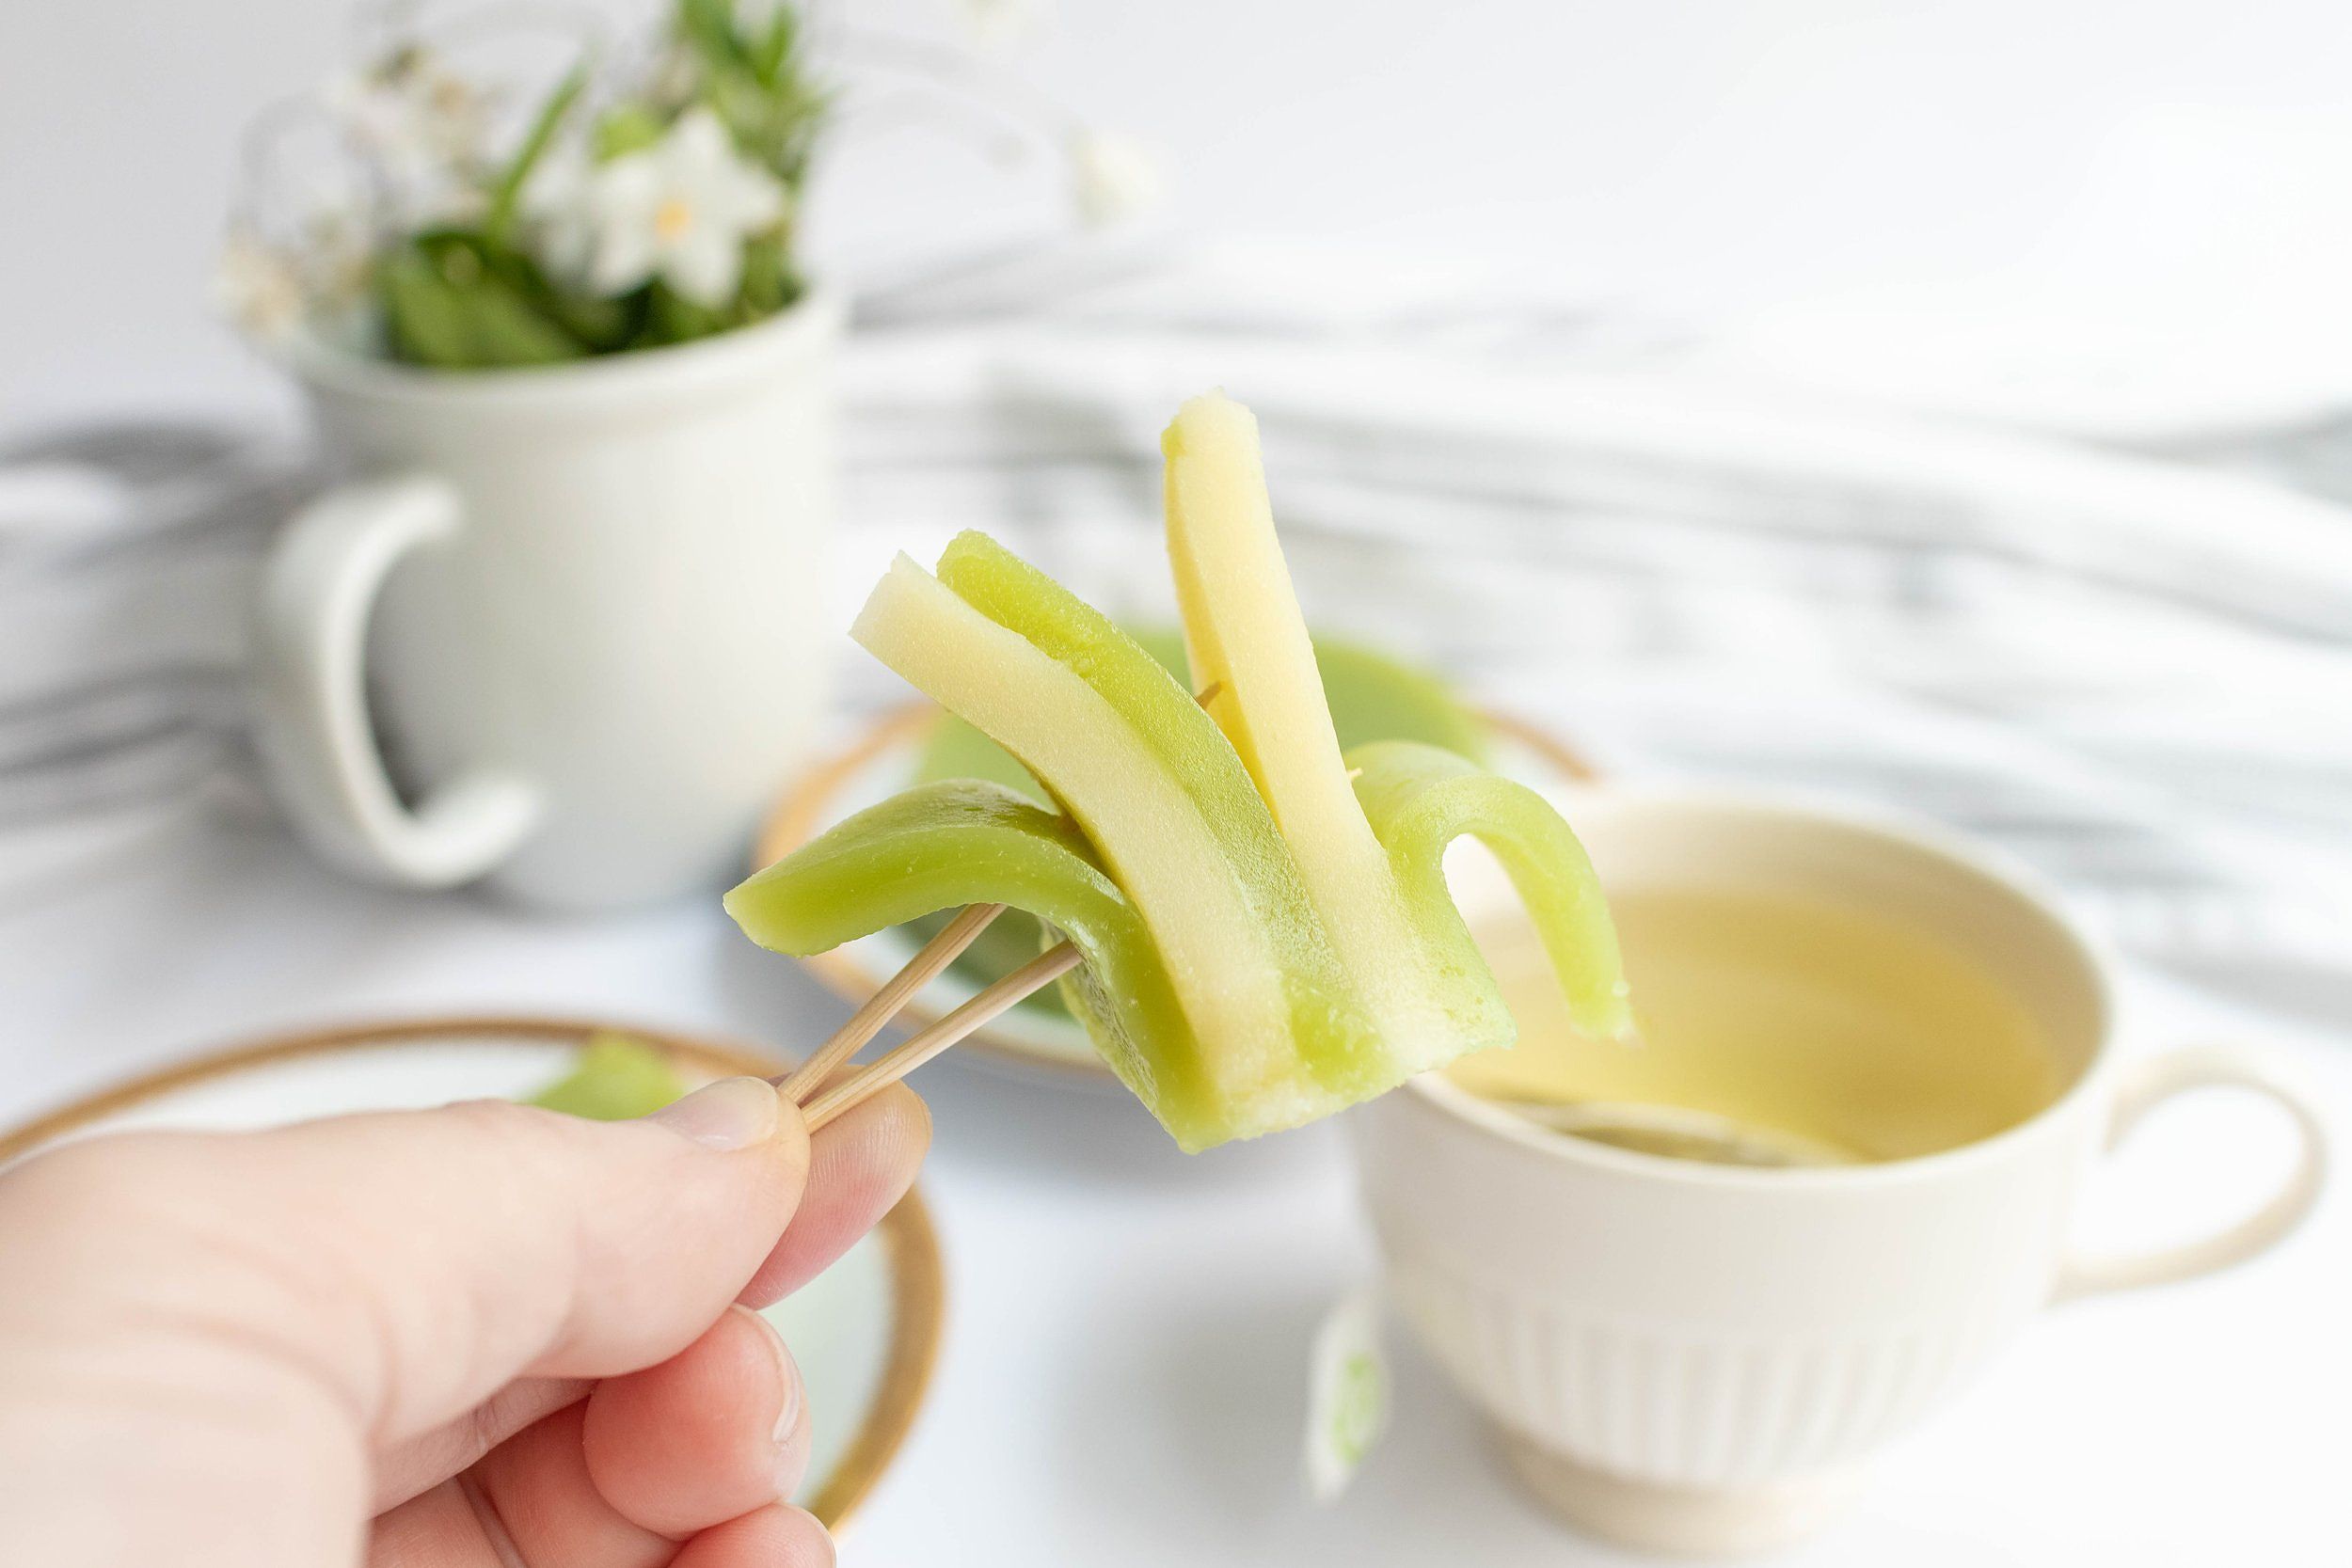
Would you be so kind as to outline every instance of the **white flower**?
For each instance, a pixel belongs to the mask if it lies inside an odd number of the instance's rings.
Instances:
[[[1156,163],[1139,145],[1117,134],[1089,130],[1073,135],[1069,144],[1073,200],[1083,221],[1097,229],[1116,225],[1157,204],[1163,196],[1164,184]]]
[[[269,245],[250,230],[240,227],[230,230],[216,259],[211,286],[215,306],[238,327],[259,340],[277,342],[291,335],[306,314],[307,300],[298,271],[292,258],[281,248]]]
[[[409,222],[430,223],[461,217],[471,168],[480,161],[488,125],[487,105],[478,89],[423,50],[401,49],[364,71],[331,78],[321,92],[322,99],[354,146],[375,166],[397,213]]]
[[[302,247],[294,255],[314,328],[325,314],[360,308],[370,293],[374,261],[373,241],[367,227],[358,214],[348,212],[324,212],[313,215],[309,224]]]
[[[715,309],[732,300],[739,281],[744,241],[779,222],[786,210],[786,192],[771,173],[738,153],[727,130],[711,111],[699,107],[683,116],[656,146],[592,167],[552,170],[532,202],[544,218],[543,258],[557,274],[580,279],[595,293],[611,296],[628,293],[658,276],[686,300]]]

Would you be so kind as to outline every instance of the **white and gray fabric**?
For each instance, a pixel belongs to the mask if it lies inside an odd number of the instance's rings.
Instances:
[[[1438,283],[1215,255],[1163,265],[1117,249],[1051,254],[866,293],[846,368],[849,541],[840,568],[843,613],[893,550],[929,556],[959,528],[986,527],[1120,613],[1166,611],[1157,542],[1157,431],[1183,395],[1220,384],[1259,410],[1288,547],[1312,619],[1434,661],[1487,700],[1552,725],[1620,776],[1748,782],[1887,802],[1996,841],[2042,869],[2125,945],[2157,960],[2352,974],[2352,511],[2260,476],[2266,449],[2240,435],[2205,463],[1836,406],[1700,375],[1693,330],[1578,301],[1450,293]],[[0,881],[33,863],[39,835],[186,800],[237,755],[242,607],[266,531],[312,483],[283,450],[125,431],[10,451],[0,479]],[[2327,445],[2308,426],[2280,433],[2275,472],[2330,472]],[[895,697],[886,673],[848,660],[854,701]]]

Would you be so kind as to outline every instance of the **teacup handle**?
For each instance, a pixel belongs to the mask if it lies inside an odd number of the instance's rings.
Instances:
[[[2152,1108],[2177,1094],[2202,1087],[2241,1087],[2264,1095],[2289,1116],[2299,1138],[2296,1164],[2275,1193],[2254,1212],[2205,1237],[2137,1253],[2068,1259],[2061,1267],[2055,1291],[2056,1300],[2163,1283],[2210,1273],[2243,1262],[2281,1241],[2306,1218],[2319,1195],[2327,1165],[2328,1143],[2325,1130],[2313,1104],[2255,1053],[2219,1045],[2180,1049],[2127,1066],[2114,1103],[2106,1147],[2118,1147]]]
[[[464,775],[444,785],[412,810],[399,799],[376,746],[365,699],[365,641],[370,615],[384,580],[406,555],[452,539],[462,526],[462,509],[454,490],[432,478],[413,477],[343,486],[316,500],[288,525],[265,564],[254,640],[255,721],[260,749],[295,827],[324,856],[361,875],[411,886],[444,887],[473,879],[503,861],[535,824],[543,808],[539,792],[526,781],[487,769]]]

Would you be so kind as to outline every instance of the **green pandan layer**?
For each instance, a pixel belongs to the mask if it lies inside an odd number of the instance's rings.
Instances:
[[[1200,1070],[1203,1046],[1189,1025],[1145,924],[1072,821],[993,783],[966,780],[923,784],[850,817],[729,893],[725,908],[754,940],[784,953],[810,955],[923,915],[978,902],[1000,902],[1037,917],[1052,941],[1067,935],[1087,961],[1064,982],[1068,1001],[1110,1067],[1188,1151],[1279,1127],[1352,1102],[1346,1092],[1301,1085],[1252,1103],[1234,1104]],[[1495,852],[1545,939],[1579,1029],[1596,1040],[1620,1034],[1629,1023],[1613,930],[1584,856],[1564,821],[1539,795],[1434,746],[1381,741],[1348,752],[1356,791],[1411,911],[1427,966],[1459,997],[1476,998],[1469,1022],[1507,1040],[1512,1025],[1468,930],[1446,892],[1440,864],[1448,844],[1468,832]]]
[[[1488,737],[1484,722],[1438,677],[1375,650],[1320,635],[1312,643],[1334,728],[1343,751],[1381,739],[1407,739],[1441,746],[1477,762],[1487,760]],[[925,742],[914,777],[918,784],[951,779],[995,781],[1041,804],[1051,802],[1048,793],[1001,747],[960,718],[944,714]],[[1035,922],[1013,912],[991,925],[955,962],[952,972],[979,986],[1000,978],[1035,956],[1041,947]],[[1171,627],[1121,624],[1120,629],[1180,681],[1187,674],[1183,635]],[[1048,988],[1023,1003],[1024,1009],[1045,1016],[1068,1015],[1060,988]],[[944,912],[915,926],[915,933],[928,939],[950,918]]]
[[[1092,688],[1183,790],[1226,858],[1253,926],[1262,937],[1289,1002],[1295,1062],[1318,1084],[1343,1094],[1380,1068],[1380,1044],[1353,979],[1343,970],[1301,883],[1294,859],[1230,742],[1168,668],[1106,617],[983,533],[966,531],[952,542],[939,562],[939,580],[988,618],[1018,635]],[[1159,928],[1192,912],[1139,898],[1146,921]],[[1067,799],[1052,769],[1032,764],[1049,793],[1084,822],[1085,807]]]
[[[1252,916],[1243,871],[1236,867],[1182,784],[1099,690],[1014,632],[992,620],[914,563],[901,557],[875,588],[851,632],[875,656],[942,704],[992,736],[1045,784],[1147,925],[1194,1028],[1230,1045],[1207,1065],[1228,1093],[1245,1097],[1296,1072],[1288,1045],[1290,1006],[1269,933]]]
[[[1027,912],[1078,946],[1086,962],[1065,985],[1067,996],[1108,1065],[1188,1150],[1221,1140],[1227,1121],[1200,1071],[1200,1051],[1144,921],[1070,820],[990,782],[954,781],[919,786],[855,815],[735,888],[725,898],[726,911],[753,939],[774,950],[803,957],[940,910],[983,902],[1003,903]]]
[[[1494,982],[1446,888],[1441,863],[1448,844],[1466,833],[1479,839],[1500,862],[1542,938],[1576,1025],[1590,1039],[1611,1039],[1630,1034],[1631,1022],[1614,927],[1590,861],[1565,821],[1542,796],[1436,746],[1383,740],[1357,748],[1346,754],[1359,803],[1388,857],[1424,948],[1450,976],[1477,975],[1491,993]]]

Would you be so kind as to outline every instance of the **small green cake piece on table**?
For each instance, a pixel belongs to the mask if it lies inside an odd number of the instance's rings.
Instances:
[[[531,1099],[530,1104],[590,1119],[616,1120],[636,1118],[661,1109],[685,1093],[686,1086],[663,1051],[654,1045],[616,1032],[600,1030],[586,1040],[566,1075]]]

